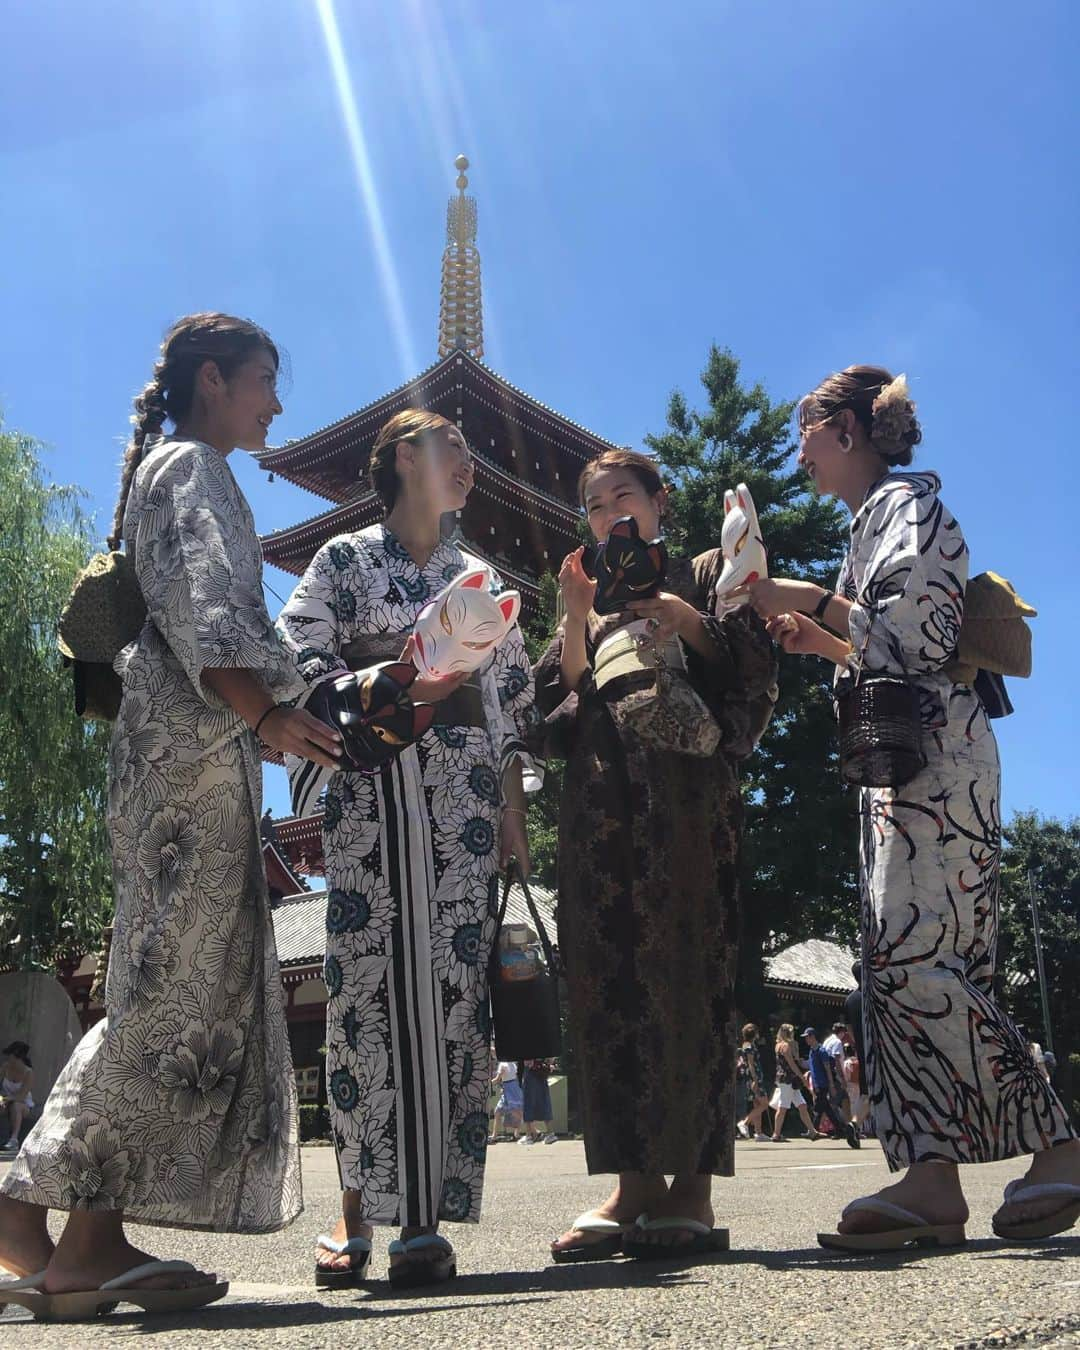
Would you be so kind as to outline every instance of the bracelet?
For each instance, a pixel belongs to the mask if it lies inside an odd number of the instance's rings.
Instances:
[[[524,818],[527,818],[527,814],[525,810],[518,808],[503,806],[502,810],[504,814],[509,813],[515,813],[520,815]]]
[[[260,729],[263,723],[270,714],[277,710],[280,705],[276,703],[272,703],[263,713],[259,718],[253,729],[255,735],[258,737]]]
[[[819,621],[823,620],[829,604],[834,597],[832,592],[825,590],[820,600],[812,612],[811,616],[815,621]]]

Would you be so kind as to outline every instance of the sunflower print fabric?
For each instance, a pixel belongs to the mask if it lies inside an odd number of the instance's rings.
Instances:
[[[377,775],[337,773],[326,788],[323,834],[328,886],[326,959],[328,1093],[342,1187],[359,1193],[364,1218],[375,1224],[421,1226],[440,1220],[476,1222],[480,1213],[486,1148],[490,1037],[486,970],[497,917],[500,772],[517,755],[522,761],[527,787],[540,785],[536,766],[525,748],[533,705],[533,680],[521,633],[515,625],[481,673],[485,726],[436,725]],[[421,569],[391,531],[381,524],[331,541],[319,551],[280,616],[279,626],[311,681],[342,665],[341,651],[367,634],[407,635],[422,607],[462,570],[485,566],[450,541],[442,541]]]

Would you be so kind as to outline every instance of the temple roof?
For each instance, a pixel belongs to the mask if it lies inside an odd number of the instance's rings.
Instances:
[[[811,939],[793,945],[772,956],[765,959],[765,981],[767,985],[811,991],[822,991],[845,995],[859,986],[851,971],[855,957],[845,946],[820,939]]]
[[[483,555],[511,585],[522,582],[535,590],[539,575],[558,566],[567,551],[577,546],[580,512],[547,492],[504,471],[481,453],[475,455],[475,485],[459,520],[460,530],[470,549]],[[260,537],[265,558],[283,570],[300,576],[318,549],[335,536],[360,530],[383,519],[383,506],[371,489],[355,499],[300,522]]]
[[[410,380],[358,410],[298,440],[259,453],[256,457],[262,468],[336,502],[349,502],[366,491],[359,479],[378,429],[395,413],[409,407],[433,408],[453,420],[461,421],[468,410],[486,411],[500,422],[562,461],[567,467],[566,499],[568,505],[576,473],[587,461],[615,445],[525,393],[465,351],[452,351]]]

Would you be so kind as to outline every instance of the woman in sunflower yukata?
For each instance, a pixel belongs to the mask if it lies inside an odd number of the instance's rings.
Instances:
[[[528,870],[523,785],[540,786],[523,739],[533,700],[533,682],[522,638],[515,625],[480,672],[441,701],[434,726],[378,775],[336,774],[327,786],[323,832],[329,894],[327,917],[327,1080],[343,1195],[343,1214],[335,1230],[319,1239],[315,1280],[331,1288],[364,1278],[374,1224],[401,1227],[401,1237],[390,1245],[391,1281],[402,1286],[444,1279],[454,1268],[454,1250],[436,1231],[440,1220],[475,1222],[479,1219],[486,1147],[490,1039],[486,969],[497,916],[498,869],[513,855]],[[458,428],[437,414],[412,410],[395,415],[376,438],[370,461],[371,481],[389,510],[386,522],[333,540],[319,551],[278,620],[310,680],[345,665],[355,668],[398,657],[422,607],[465,567],[484,566],[440,534],[440,516],[463,507],[473,482],[472,456]]]
[[[600,1259],[619,1250],[641,1257],[719,1249],[728,1232],[712,1228],[711,1177],[733,1175],[735,1122],[735,962],[738,934],[738,874],[742,818],[737,762],[750,753],[769,716],[777,661],[763,625],[746,605],[720,620],[712,615],[723,560],[717,548],[694,558],[671,559],[660,596],[631,603],[626,612],[598,616],[592,608],[596,585],[584,572],[581,549],[568,555],[559,574],[566,619],[536,668],[537,702],[568,755],[560,813],[558,875],[560,949],[565,959],[589,1173],[618,1173],[618,1184],[603,1205],[577,1219],[551,1246],[555,1261]],[[652,625],[654,639],[684,651],[688,679],[720,727],[719,745],[701,757],[647,745],[625,717],[626,687],[598,678],[604,646],[631,622]],[[632,515],[644,541],[657,535],[667,496],[654,461],[631,450],[608,451],[585,467],[578,488],[592,534],[604,541],[618,518]]]
[[[266,333],[244,320],[202,313],[178,321],[164,341],[153,377],[138,399],[110,547],[124,538],[148,612],[141,634],[116,660],[124,690],[110,750],[108,814],[117,899],[103,1019],[83,1038],[50,1095],[41,1118],[4,1181],[0,1198],[0,1261],[31,1283],[30,1307],[49,1299],[49,1315],[80,1316],[119,1298],[160,1309],[194,1306],[223,1296],[228,1286],[184,1263],[157,1263],[126,1241],[122,1221],[240,1233],[275,1232],[302,1210],[294,1085],[260,843],[261,765],[258,742],[333,765],[338,737],[307,713],[278,705],[306,689],[266,613],[261,586],[261,554],[250,511],[226,462],[232,448],[260,449],[276,413],[277,351]],[[48,1208],[71,1211],[55,1251],[45,1226]],[[177,425],[174,437],[158,436],[167,417]]]
[[[1080,1146],[1061,1102],[1039,1071],[1023,1037],[993,999],[1000,867],[1000,769],[988,711],[995,711],[995,692],[983,674],[972,683],[954,682],[946,668],[957,649],[968,573],[968,551],[960,527],[940,500],[936,474],[890,472],[909,465],[922,435],[904,379],[876,366],[855,366],[830,376],[799,404],[800,460],[818,491],[838,495],[852,511],[851,539],[835,595],[811,583],[782,579],[760,580],[750,588],[753,603],[787,651],[821,655],[836,664],[841,689],[862,660],[867,671],[906,676],[918,685],[926,766],[903,786],[859,789],[864,1069],[874,1121],[891,1169],[907,1169],[899,1182],[846,1207],[837,1233],[818,1235],[825,1246],[889,1250],[913,1241],[962,1243],[968,1212],[957,1166],[1034,1154],[1027,1175],[1011,1183],[993,1222],[999,1236],[1018,1239],[1066,1231],[1080,1216]]]

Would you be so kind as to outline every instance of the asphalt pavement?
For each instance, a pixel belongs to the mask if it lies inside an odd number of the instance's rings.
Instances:
[[[966,1248],[936,1255],[920,1251],[875,1257],[835,1255],[817,1246],[815,1232],[833,1228],[842,1204],[885,1183],[888,1173],[876,1143],[855,1152],[838,1142],[738,1143],[736,1178],[713,1184],[717,1223],[731,1227],[732,1252],[690,1262],[675,1260],[644,1264],[623,1260],[556,1266],[549,1263],[548,1244],[577,1214],[605,1197],[608,1178],[586,1176],[582,1143],[564,1140],[550,1146],[501,1144],[490,1150],[483,1222],[445,1226],[458,1251],[459,1278],[430,1292],[392,1296],[385,1280],[387,1230],[378,1230],[368,1285],[341,1294],[315,1290],[312,1275],[314,1239],[335,1220],[337,1178],[329,1148],[303,1149],[306,1211],[289,1230],[262,1238],[131,1228],[133,1241],[164,1256],[190,1259],[232,1281],[228,1298],[198,1314],[153,1319],[124,1308],[93,1325],[44,1325],[11,1307],[0,1318],[2,1350],[54,1350],[146,1341],[157,1347],[290,1347],[491,1347],[495,1350],[561,1350],[565,1347],[709,1346],[729,1350],[799,1347],[813,1350],[963,1350],[1017,1346],[1080,1347],[1080,1233],[1022,1247],[1006,1246],[991,1235],[990,1218],[1006,1181],[1024,1171],[1020,1160],[963,1170],[971,1211]]]

